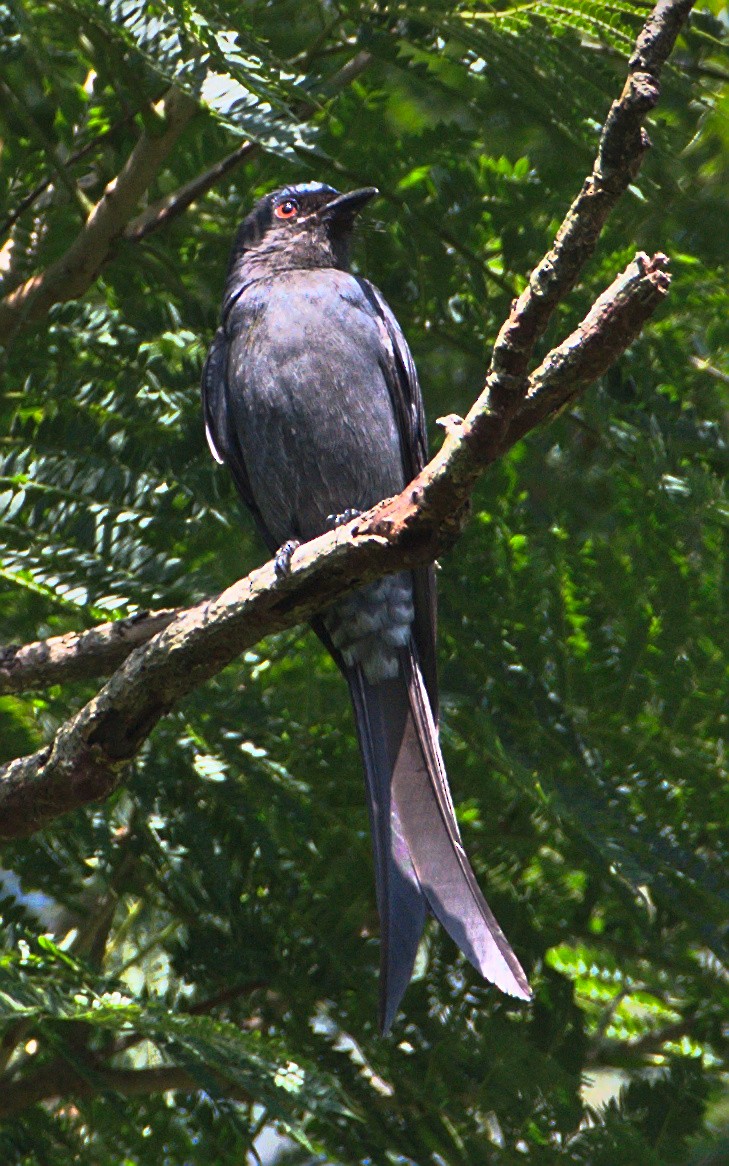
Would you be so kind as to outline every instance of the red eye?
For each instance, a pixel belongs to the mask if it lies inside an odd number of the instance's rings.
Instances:
[[[299,209],[298,203],[293,199],[287,199],[279,204],[274,209],[275,216],[281,219],[289,219],[293,217],[298,213]]]

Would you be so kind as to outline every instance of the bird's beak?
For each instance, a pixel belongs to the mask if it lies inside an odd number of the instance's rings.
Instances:
[[[334,219],[351,217],[359,211],[370,199],[379,194],[379,190],[374,187],[366,187],[339,195],[323,207],[319,213],[321,217],[328,219]]]

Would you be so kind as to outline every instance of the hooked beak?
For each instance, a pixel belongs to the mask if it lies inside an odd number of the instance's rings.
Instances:
[[[380,193],[377,187],[365,187],[346,193],[340,194],[321,209],[319,213],[322,218],[328,219],[351,218],[371,199]]]

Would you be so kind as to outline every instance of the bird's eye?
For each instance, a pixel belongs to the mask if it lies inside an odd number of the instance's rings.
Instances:
[[[281,219],[289,219],[295,217],[299,210],[299,206],[296,200],[292,199],[286,199],[275,207],[274,212],[275,216]]]

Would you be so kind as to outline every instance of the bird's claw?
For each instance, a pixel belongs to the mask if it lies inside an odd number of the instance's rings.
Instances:
[[[284,578],[290,573],[292,556],[301,544],[299,540],[293,539],[287,541],[279,548],[274,557],[274,568],[276,576],[280,578]]]
[[[326,525],[329,530],[333,530],[340,526],[344,525],[361,515],[362,511],[355,508],[350,508],[339,514],[331,514],[326,517]]]

